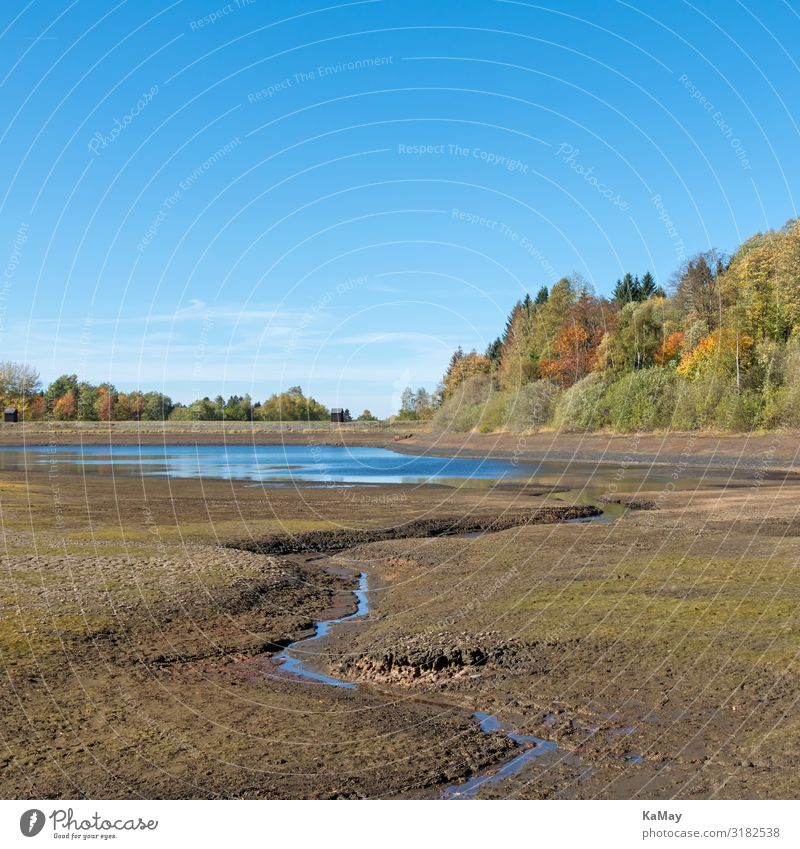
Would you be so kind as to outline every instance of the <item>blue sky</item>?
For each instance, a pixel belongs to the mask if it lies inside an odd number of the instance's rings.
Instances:
[[[683,257],[712,246],[729,251],[743,238],[796,216],[800,106],[800,4],[793,2],[464,2],[223,2],[4,0],[1,14],[0,228],[4,274],[0,296],[0,358],[33,362],[46,381],[65,371],[126,388],[157,388],[184,402],[198,396],[249,392],[257,399],[297,383],[325,403],[387,414],[396,408],[403,385],[434,385],[457,344],[481,350],[497,335],[514,300],[576,270],[603,295],[624,272],[650,270],[666,284]]]

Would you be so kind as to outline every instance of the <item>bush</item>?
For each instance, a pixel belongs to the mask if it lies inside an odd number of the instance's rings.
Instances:
[[[481,409],[477,423],[477,429],[482,433],[486,433],[506,429],[506,413],[507,407],[511,393],[507,392],[503,392],[495,390],[491,394]]]
[[[606,410],[607,422],[614,430],[628,431],[667,428],[671,426],[678,395],[678,377],[673,369],[669,368],[654,367],[633,372],[614,383],[608,389],[604,398],[604,406]]]
[[[734,387],[729,378],[712,372],[693,381],[679,379],[677,386],[675,406],[672,419],[672,428],[680,430],[716,427],[717,408],[728,390]]]
[[[458,432],[467,432],[472,430],[477,426],[485,405],[491,396],[497,393],[493,389],[491,376],[484,374],[480,374],[466,380],[458,386],[451,397],[444,401],[433,417],[434,426],[443,430],[450,430]]]
[[[557,400],[553,417],[553,422],[556,428],[566,431],[584,431],[597,430],[605,424],[604,408],[602,402],[607,385],[603,377],[597,373],[592,373],[584,378],[565,391]]]
[[[520,433],[539,429],[549,421],[553,413],[556,400],[560,390],[552,382],[545,380],[540,380],[522,386],[519,390],[509,396],[506,403],[505,426],[509,431]]]
[[[750,431],[758,425],[762,415],[763,401],[761,394],[750,391],[745,391],[738,394],[733,390],[727,390],[723,395],[715,411],[715,423],[717,427],[724,430],[741,431]]]

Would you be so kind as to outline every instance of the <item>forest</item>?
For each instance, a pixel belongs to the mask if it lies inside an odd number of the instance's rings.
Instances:
[[[521,432],[548,428],[574,431],[617,430],[709,429],[731,431],[800,427],[800,219],[791,220],[781,229],[753,235],[729,257],[713,249],[691,257],[663,287],[647,271],[640,276],[628,272],[615,283],[611,297],[598,297],[578,274],[567,277],[514,303],[502,332],[484,352],[456,350],[436,391],[405,389],[395,420],[428,420],[440,429]],[[258,402],[248,395],[199,399],[185,406],[156,391],[119,391],[110,383],[94,385],[67,373],[42,388],[37,370],[27,364],[0,362],[0,403],[17,406],[22,420],[320,421],[329,418],[329,409],[296,386]],[[356,420],[376,421],[366,409]]]
[[[548,428],[577,431],[607,429],[621,431],[676,429],[752,430],[800,426],[800,220],[794,219],[779,230],[753,235],[729,257],[713,250],[697,254],[683,263],[666,286],[659,286],[649,272],[639,277],[629,273],[617,281],[610,298],[598,297],[578,275],[566,277],[515,303],[500,336],[482,353],[456,350],[436,392],[405,390],[399,419],[431,419],[437,427],[461,431],[524,431]]]
[[[226,401],[220,394],[213,399],[205,397],[184,405],[157,391],[119,391],[110,383],[95,385],[78,379],[77,374],[62,375],[42,389],[39,374],[32,366],[13,362],[0,362],[0,403],[16,407],[21,418],[30,421],[52,420],[59,421],[225,421],[321,421],[329,418],[329,409],[311,397],[306,397],[299,385],[272,395],[263,402],[253,401],[249,395],[231,395]],[[373,420],[371,414],[366,409],[359,418]]]

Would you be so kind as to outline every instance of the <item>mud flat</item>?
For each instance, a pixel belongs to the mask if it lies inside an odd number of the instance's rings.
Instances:
[[[391,486],[354,490],[252,488],[236,481],[85,476],[59,469],[1,475],[0,649],[5,681],[0,694],[0,789],[4,796],[235,798],[437,797],[514,761],[521,747],[507,733],[549,744],[499,780],[475,785],[477,797],[518,798],[795,798],[800,790],[800,723],[797,719],[800,600],[798,487],[791,479],[772,479],[756,470],[739,474],[733,487],[703,488],[702,482],[634,495],[651,509],[628,509],[612,524],[565,522],[571,493],[508,486],[477,490],[429,486]],[[360,573],[369,581],[369,613],[306,645],[304,657],[316,671],[359,685],[354,689],[300,680],[277,661],[286,645],[315,634],[316,623],[353,614]],[[490,734],[471,715],[478,710],[498,725]],[[531,515],[551,516],[547,523],[518,520]]]

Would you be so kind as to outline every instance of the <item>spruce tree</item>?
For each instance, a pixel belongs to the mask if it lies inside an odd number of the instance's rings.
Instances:
[[[658,288],[652,275],[648,270],[643,276],[640,283],[640,300],[647,300],[658,295],[657,294]]]

